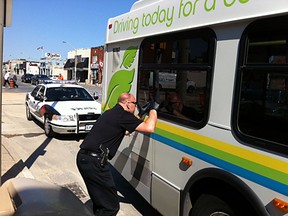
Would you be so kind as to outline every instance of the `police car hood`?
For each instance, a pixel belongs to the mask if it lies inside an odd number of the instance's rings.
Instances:
[[[93,113],[97,114],[101,114],[101,105],[99,102],[95,101],[59,101],[55,102],[49,102],[45,104],[49,106],[50,106],[55,110],[62,115],[75,114],[75,113],[82,114]]]

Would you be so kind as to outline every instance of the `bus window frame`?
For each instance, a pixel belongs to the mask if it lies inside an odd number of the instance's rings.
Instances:
[[[242,131],[239,126],[239,122],[240,104],[243,103],[241,94],[242,88],[243,75],[249,71],[254,71],[251,73],[260,73],[268,75],[268,74],[272,74],[272,75],[281,73],[288,72],[288,62],[285,64],[280,64],[260,62],[248,62],[249,43],[250,35],[253,35],[257,40],[257,35],[264,34],[264,32],[279,32],[282,27],[278,27],[275,23],[281,20],[281,23],[283,23],[283,17],[286,17],[286,20],[288,20],[288,16],[281,16],[280,17],[270,18],[265,18],[252,22],[247,26],[240,39],[239,46],[239,53],[238,64],[236,74],[234,93],[233,109],[232,114],[232,131],[237,140],[241,143],[248,146],[275,153],[284,156],[288,156],[288,146],[275,140],[269,140],[265,137],[257,136],[250,135]],[[265,96],[265,103],[267,103],[267,93],[263,93],[262,97]],[[288,61],[288,57],[286,55],[286,61]],[[288,29],[287,26],[283,32]],[[263,118],[265,115],[263,113]],[[288,36],[287,39],[288,42]],[[266,83],[267,86],[267,80]]]
[[[197,129],[203,128],[207,123],[208,121],[210,102],[212,81],[214,64],[215,61],[216,45],[217,38],[215,33],[212,29],[208,28],[201,28],[203,29],[192,30],[188,30],[184,32],[171,33],[163,35],[159,35],[150,37],[143,40],[140,46],[139,62],[137,86],[137,101],[139,101],[139,95],[141,91],[140,82],[141,77],[140,75],[143,70],[148,71],[148,70],[152,71],[171,70],[169,71],[175,70],[179,71],[183,70],[196,71],[206,71],[205,95],[203,113],[203,118],[199,121],[191,120],[187,120],[171,115],[160,112],[158,114],[159,119],[166,120],[170,122],[179,124]],[[160,43],[164,41],[168,41],[175,40],[176,37],[176,40],[195,39],[205,39],[209,38],[209,41],[207,41],[208,49],[207,58],[207,63],[180,63],[170,64],[164,63],[160,64],[154,63],[143,63],[143,44],[153,44]],[[159,87],[155,93],[153,88],[154,95],[159,94]]]

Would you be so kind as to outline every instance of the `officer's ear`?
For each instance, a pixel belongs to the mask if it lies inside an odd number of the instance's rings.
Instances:
[[[125,105],[127,110],[130,110],[130,105],[126,100]]]

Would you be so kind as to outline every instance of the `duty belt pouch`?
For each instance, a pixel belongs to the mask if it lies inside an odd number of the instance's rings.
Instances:
[[[101,151],[100,156],[100,163],[101,167],[103,167],[107,164],[109,152],[109,149],[104,147],[102,144],[99,146],[100,153]]]

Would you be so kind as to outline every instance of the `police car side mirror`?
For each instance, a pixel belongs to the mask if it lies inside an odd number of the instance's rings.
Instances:
[[[96,93],[93,93],[93,98],[96,100],[100,99],[99,98],[98,92],[94,92]]]
[[[35,96],[35,100],[38,100],[42,102],[43,100],[43,96],[37,95]]]

